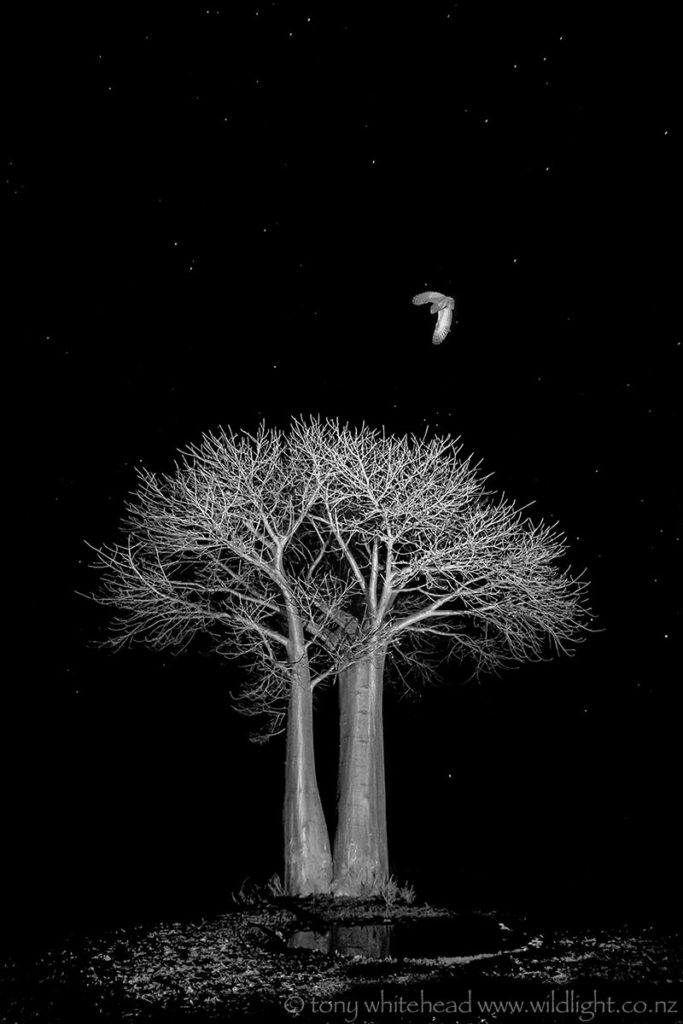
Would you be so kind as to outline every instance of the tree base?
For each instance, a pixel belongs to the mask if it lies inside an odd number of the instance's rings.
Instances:
[[[330,887],[330,893],[335,896],[360,897],[370,897],[380,895],[388,877],[388,873],[384,871],[370,870],[369,871],[351,874],[339,873],[333,880]]]

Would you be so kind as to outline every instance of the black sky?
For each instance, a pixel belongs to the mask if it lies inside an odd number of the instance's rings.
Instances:
[[[478,687],[445,686],[413,706],[387,699],[390,837],[396,873],[426,883],[437,877],[464,899],[607,893],[617,906],[666,907],[673,895],[680,720],[680,237],[676,53],[671,5],[653,4],[631,14],[618,5],[429,2],[386,13],[383,5],[262,4],[97,6],[96,11],[48,11],[5,22],[3,150],[6,388],[12,411],[5,444],[14,621],[5,652],[15,663],[5,682],[6,824],[17,908],[61,920],[219,906],[244,875],[279,871],[283,746],[254,747],[227,700],[238,670],[192,653],[179,659],[139,651],[113,656],[90,647],[106,625],[106,612],[76,596],[96,586],[85,544],[112,540],[137,463],[166,471],[179,448],[219,425],[253,429],[260,420],[284,427],[292,414],[315,413],[402,432],[451,431],[493,473],[492,484],[568,533],[573,568],[586,571],[601,633],[589,638],[573,659],[524,668]],[[458,323],[441,349],[430,344],[433,319],[409,300],[426,286],[458,297]],[[330,810],[334,801],[334,696],[322,701],[319,740],[321,785]]]

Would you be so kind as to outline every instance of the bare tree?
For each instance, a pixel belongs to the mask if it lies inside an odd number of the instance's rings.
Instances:
[[[122,609],[111,642],[114,646],[138,640],[160,647],[186,645],[200,632],[218,653],[247,659],[251,673],[235,702],[243,714],[268,714],[270,735],[280,730],[286,720],[287,742],[284,816],[286,888],[291,893],[376,891],[388,875],[382,709],[385,664],[396,671],[404,686],[429,680],[446,658],[471,659],[476,674],[543,657],[548,650],[569,653],[591,615],[582,602],[586,584],[560,570],[557,563],[567,548],[552,526],[535,525],[511,504],[485,490],[485,480],[450,438],[397,438],[365,428],[354,431],[330,421],[300,421],[286,435],[261,428],[256,437],[222,432],[187,450],[173,473],[160,477],[143,471],[128,512],[126,542],[100,549],[97,565],[105,573],[100,601]],[[315,686],[339,678],[340,716],[338,819],[333,861],[317,785],[313,752],[312,692]]]
[[[102,571],[102,590],[94,598],[123,612],[114,620],[109,643],[115,647],[139,641],[157,648],[185,648],[200,632],[216,652],[248,662],[249,679],[235,699],[238,709],[247,714],[268,714],[269,735],[281,730],[286,719],[286,767],[284,807],[285,883],[288,893],[301,895],[328,890],[332,874],[330,844],[316,780],[313,745],[312,691],[326,679],[332,680],[340,665],[353,662],[355,637],[342,627],[351,584],[335,571],[326,543],[308,516],[319,495],[320,480],[301,451],[294,456],[284,435],[261,428],[255,437],[221,432],[182,453],[173,473],[160,476],[140,470],[138,487],[127,505],[124,542],[99,548],[95,567]]]
[[[475,674],[494,672],[527,660],[543,660],[551,653],[569,653],[592,616],[583,601],[587,584],[563,571],[558,564],[567,548],[563,537],[554,527],[534,523],[510,503],[485,489],[485,480],[451,438],[394,437],[366,428],[355,430],[316,420],[294,423],[291,441],[300,458],[314,468],[314,497],[306,512],[321,533],[335,544],[355,591],[354,622],[346,620],[346,632],[368,640],[367,655],[342,668],[339,675],[340,711],[340,745],[337,829],[334,846],[334,892],[352,894],[376,891],[388,875],[382,711],[383,675],[387,660],[407,686],[410,678],[424,683],[435,670],[434,655],[443,650],[443,659],[471,660]]]

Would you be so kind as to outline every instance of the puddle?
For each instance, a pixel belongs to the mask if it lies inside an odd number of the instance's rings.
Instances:
[[[288,948],[316,950],[326,953],[338,952],[348,956],[360,956],[365,958],[404,957],[420,957],[429,958],[472,955],[503,950],[524,941],[524,937],[515,932],[504,930],[492,919],[465,915],[455,918],[435,918],[393,922],[349,925],[336,924],[323,931],[303,930],[293,933],[288,942]]]
[[[392,955],[391,950],[392,933],[396,926],[391,924],[364,924],[362,925],[334,925],[325,931],[302,930],[293,934],[288,941],[288,947],[315,950],[327,953],[338,952],[351,956],[356,955],[369,958],[381,958]]]

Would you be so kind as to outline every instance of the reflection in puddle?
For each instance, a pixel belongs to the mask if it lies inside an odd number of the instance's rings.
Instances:
[[[365,958],[404,957],[423,957],[427,958],[468,955],[503,950],[520,941],[520,936],[510,931],[503,932],[497,923],[488,918],[464,917],[458,918],[437,918],[378,924],[332,925],[325,931],[304,930],[296,932],[288,941],[289,948],[309,949],[327,953],[338,952],[348,956],[360,956]]]
[[[363,925],[335,925],[326,931],[298,931],[290,938],[288,944],[289,948],[302,948],[316,950],[327,953],[338,952],[351,956],[359,956],[369,958],[383,958],[390,955],[390,938],[394,924],[365,924]]]

